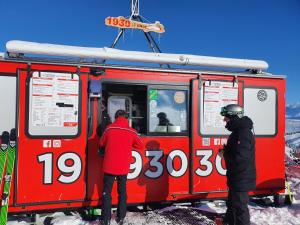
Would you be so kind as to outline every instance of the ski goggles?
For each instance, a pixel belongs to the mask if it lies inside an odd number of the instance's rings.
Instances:
[[[220,115],[222,116],[226,116],[228,114],[228,110],[227,112],[226,107],[221,107],[221,110]]]

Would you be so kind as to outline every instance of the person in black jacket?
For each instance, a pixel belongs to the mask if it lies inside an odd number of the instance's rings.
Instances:
[[[232,225],[250,225],[250,217],[248,207],[249,198],[248,193],[256,188],[256,177],[255,154],[255,140],[252,132],[253,126],[252,120],[248,117],[243,115],[243,108],[235,104],[231,104],[221,108],[221,113],[226,123],[226,129],[232,132],[229,137],[227,143],[221,151],[221,155],[223,153],[227,170],[226,174],[227,178],[227,184],[229,189],[227,203],[226,201],[227,209],[226,214],[223,222]]]

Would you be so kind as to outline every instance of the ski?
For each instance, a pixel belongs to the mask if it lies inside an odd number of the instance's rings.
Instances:
[[[9,143],[9,133],[7,131],[3,131],[5,132],[2,132],[1,139],[0,156],[0,193],[2,193],[2,184],[3,178],[5,167],[7,155],[7,151]]]
[[[4,186],[2,194],[1,204],[0,215],[0,225],[6,225],[7,219],[8,207],[10,190],[11,186],[12,179],[12,175],[14,170],[15,157],[16,147],[16,134],[15,129],[12,129],[9,136],[9,146],[7,150],[6,170],[4,178]]]

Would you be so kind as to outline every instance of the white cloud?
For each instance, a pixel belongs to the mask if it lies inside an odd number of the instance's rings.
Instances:
[[[291,104],[287,104],[286,107],[291,109],[295,109],[299,108],[300,110],[300,102],[296,102],[298,103]]]

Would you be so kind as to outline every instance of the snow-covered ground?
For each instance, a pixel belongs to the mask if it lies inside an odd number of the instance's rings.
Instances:
[[[212,220],[208,219],[203,213],[203,211],[217,212],[220,213],[225,212],[226,209],[223,204],[216,204],[211,202],[207,202],[196,207],[181,205],[173,206],[158,210],[143,212],[128,212],[125,222],[125,225],[196,225],[212,225],[217,224]],[[283,205],[279,207],[267,206],[262,206],[251,202],[249,206],[251,218],[251,224],[256,225],[266,225],[270,224],[283,225],[300,225],[300,197],[299,186],[297,193],[296,191],[295,201],[292,206],[287,206]],[[93,225],[101,224],[98,221],[84,221],[79,214],[75,213],[72,215],[67,216],[62,213],[56,213],[54,214],[40,217],[37,221],[37,225]],[[297,173],[298,178],[292,177],[292,184],[295,189],[295,185],[300,185],[300,170],[296,171],[292,169],[291,174]],[[8,225],[29,225],[29,222],[15,220],[8,222]],[[111,225],[117,225],[113,219]],[[45,219],[51,215],[52,220]],[[48,220],[48,223],[44,222]]]
[[[249,205],[251,220],[251,224],[256,225],[300,225],[300,167],[295,166],[295,162],[294,155],[296,148],[300,146],[300,120],[287,120],[286,139],[286,159],[287,165],[286,169],[287,177],[294,195],[294,201],[291,207],[284,204],[278,207],[271,206],[271,204],[267,206],[252,202]],[[143,212],[128,212],[125,222],[125,225],[169,225],[173,224],[190,225],[210,225],[217,224],[212,220],[208,219],[205,212],[212,212],[223,213],[226,209],[224,202],[218,201],[220,202],[204,202],[194,207],[190,205],[176,205],[162,209]],[[77,212],[67,216],[62,213],[59,212],[47,215],[40,215],[37,220],[37,225],[94,225],[99,224],[99,221],[85,221]],[[28,218],[14,218],[14,220],[8,222],[7,225],[29,225]],[[111,225],[116,225],[113,219]]]
[[[196,207],[194,207],[187,205],[180,205],[168,207],[158,210],[143,212],[128,212],[125,222],[125,225],[178,225],[212,225],[216,223],[206,217],[203,211],[223,213],[226,209],[224,206],[224,202],[217,202],[220,204],[216,204],[212,202],[205,202]],[[288,177],[290,181],[292,190],[294,190],[294,202],[292,206],[287,206],[283,204],[279,207],[269,206],[264,206],[251,202],[249,206],[251,218],[251,224],[256,225],[265,225],[269,224],[284,225],[300,225],[300,169],[295,167],[288,167],[287,169]],[[53,214],[40,216],[37,220],[37,225],[95,225],[99,224],[99,221],[86,221],[77,213],[67,216],[62,213],[58,212]],[[29,225],[25,218],[8,222],[8,225]],[[111,225],[116,225],[113,219]]]

